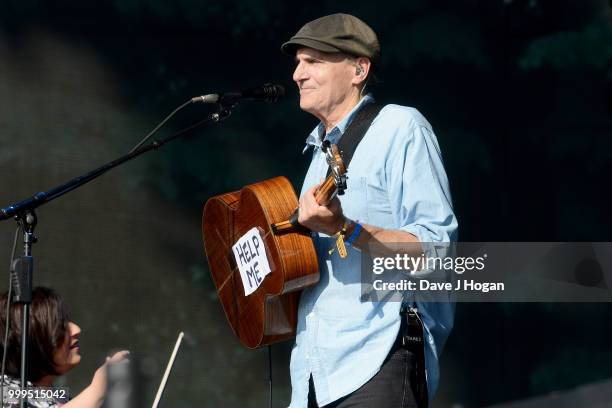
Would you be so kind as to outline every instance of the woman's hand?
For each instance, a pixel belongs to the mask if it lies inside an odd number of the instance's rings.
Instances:
[[[100,408],[102,405],[105,397],[107,381],[107,368],[109,363],[114,363],[126,360],[129,354],[128,350],[122,350],[109,357],[107,357],[103,365],[98,368],[94,374],[91,384],[78,395],[69,402],[61,407],[65,408]]]
[[[99,390],[103,394],[105,393],[106,387],[107,367],[109,363],[114,363],[126,360],[130,352],[126,350],[121,351],[117,352],[111,356],[107,356],[104,364],[97,369],[92,380],[90,387],[93,387]]]

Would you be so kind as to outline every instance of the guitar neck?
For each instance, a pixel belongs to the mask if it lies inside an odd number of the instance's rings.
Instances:
[[[344,191],[346,184],[345,178],[346,168],[343,163],[340,153],[336,145],[330,145],[326,151],[326,158],[332,170],[332,172],[315,191],[315,200],[320,205],[327,206],[337,194],[340,187]],[[301,226],[298,221],[299,217],[299,210],[297,207],[287,220],[272,224],[271,227],[274,234],[299,231],[306,234],[308,230]],[[341,180],[337,181],[334,173]]]
[[[332,175],[329,175],[325,180],[318,188],[315,193],[315,199],[319,205],[328,205],[334,197],[336,195],[337,189],[334,179]]]

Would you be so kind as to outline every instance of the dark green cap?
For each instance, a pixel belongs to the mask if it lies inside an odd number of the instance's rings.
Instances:
[[[341,13],[321,17],[306,24],[289,40],[281,46],[281,51],[288,55],[293,56],[299,47],[309,47],[323,52],[334,53],[343,53],[358,57],[368,57],[374,64],[380,60],[380,47],[378,39],[375,33],[366,23],[354,16]]]

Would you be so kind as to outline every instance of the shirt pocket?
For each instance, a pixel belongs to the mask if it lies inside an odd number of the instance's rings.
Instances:
[[[366,185],[365,178],[355,176],[347,178],[347,188],[343,195],[339,196],[342,205],[343,213],[349,218],[353,220],[357,220],[364,223],[369,223]]]
[[[389,198],[387,187],[379,179],[372,177],[363,177],[361,183],[363,184],[367,203],[367,209],[366,209],[369,222],[373,225],[384,228],[394,228],[394,221],[392,207]]]

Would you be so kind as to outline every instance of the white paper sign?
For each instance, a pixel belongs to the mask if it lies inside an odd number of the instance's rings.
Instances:
[[[260,286],[264,279],[271,271],[267,257],[263,240],[257,228],[252,228],[235,243],[232,248],[240,273],[246,297],[253,292]]]

